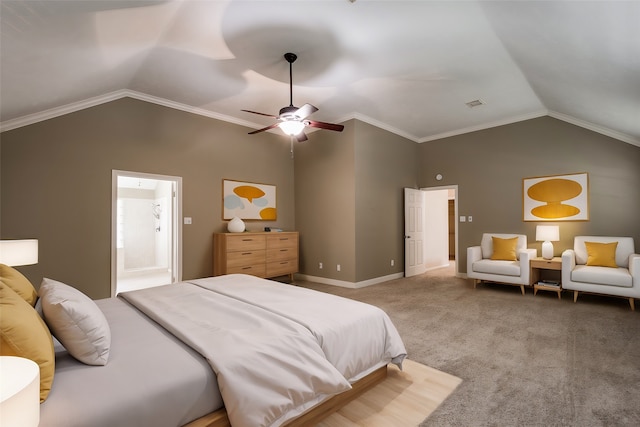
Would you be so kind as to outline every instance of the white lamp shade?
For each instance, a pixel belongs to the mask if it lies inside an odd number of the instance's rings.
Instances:
[[[10,266],[15,266],[37,264],[38,262],[38,239],[28,239],[26,240],[0,240],[0,263]]]
[[[283,132],[288,135],[293,136],[297,135],[303,130],[305,126],[303,122],[296,120],[288,120],[286,121],[281,121],[278,125]]]
[[[10,356],[0,356],[0,363],[0,403],[0,410],[2,426],[38,427],[40,418],[40,373],[39,366],[31,360],[25,358]]]
[[[536,228],[536,241],[559,241],[559,226],[549,225],[538,225]]]

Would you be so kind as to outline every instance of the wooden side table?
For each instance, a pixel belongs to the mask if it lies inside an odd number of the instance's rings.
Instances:
[[[562,259],[559,257],[555,257],[549,260],[539,257],[537,257],[531,260],[530,266],[531,270],[530,273],[531,283],[534,289],[534,296],[536,295],[538,290],[541,290],[557,292],[558,298],[561,299],[562,286],[560,281],[558,281],[558,286],[548,285],[540,283],[541,273],[542,270],[549,270],[560,271],[562,267]]]

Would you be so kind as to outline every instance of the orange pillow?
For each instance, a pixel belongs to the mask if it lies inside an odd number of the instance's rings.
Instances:
[[[40,401],[43,402],[49,394],[53,382],[55,366],[55,355],[52,337],[46,324],[34,309],[19,295],[3,282],[0,281],[0,355],[7,356],[17,356],[32,360],[38,364],[40,369]]]
[[[3,283],[8,286],[19,295],[28,303],[33,307],[37,300],[38,295],[35,289],[28,279],[17,270],[12,267],[0,263],[0,278]]]
[[[591,242],[584,241],[588,256],[586,266],[599,266],[617,268],[617,266],[615,258],[618,242],[603,243]]]
[[[497,237],[492,236],[493,250],[491,257],[492,260],[502,260],[515,261],[517,260],[516,253],[516,248],[518,237],[509,238],[505,239]]]

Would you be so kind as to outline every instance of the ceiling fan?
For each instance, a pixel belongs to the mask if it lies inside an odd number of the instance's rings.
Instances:
[[[278,127],[286,134],[296,138],[300,143],[308,139],[304,131],[305,126],[336,131],[340,132],[344,129],[343,125],[329,123],[311,120],[306,118],[315,112],[319,109],[310,104],[305,104],[300,108],[293,106],[293,101],[292,64],[297,60],[297,55],[293,53],[287,53],[283,56],[289,64],[290,72],[290,105],[279,110],[279,116],[247,110],[240,110],[251,113],[276,118],[277,122],[264,128],[250,132],[248,134],[256,134],[273,128]]]

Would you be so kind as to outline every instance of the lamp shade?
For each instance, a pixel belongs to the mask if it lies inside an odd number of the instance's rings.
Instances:
[[[0,263],[10,266],[15,266],[37,264],[38,262],[38,239],[28,239],[26,240],[0,240]]]
[[[538,225],[536,228],[536,241],[559,241],[559,227],[551,225]]]
[[[40,418],[40,372],[38,364],[31,360],[24,358],[12,356],[0,356],[0,410],[2,426],[38,427]]]
[[[305,126],[303,122],[296,120],[287,120],[279,123],[278,125],[283,132],[288,135],[293,136],[297,135],[303,130]]]

